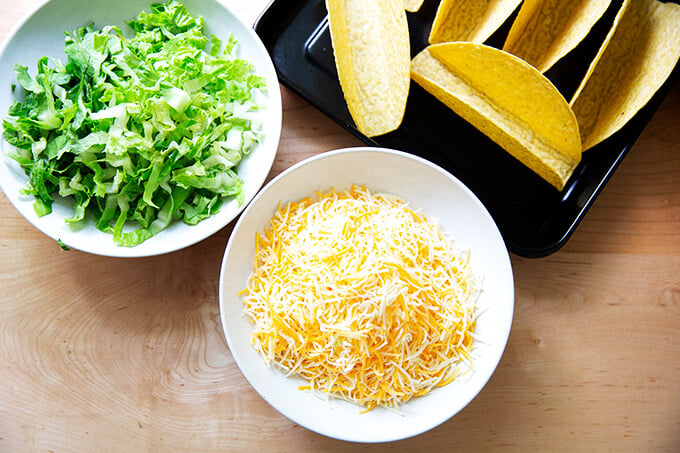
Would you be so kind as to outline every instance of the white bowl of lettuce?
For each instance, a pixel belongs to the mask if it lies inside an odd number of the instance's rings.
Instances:
[[[62,246],[105,256],[130,257],[158,255],[187,247],[221,230],[243,210],[265,181],[277,152],[281,126],[281,100],[276,73],[267,51],[253,30],[217,0],[190,0],[154,4],[128,0],[111,3],[82,0],[50,0],[39,7],[8,36],[0,50],[0,111],[3,135],[0,141],[0,187],[17,210],[32,224]]]

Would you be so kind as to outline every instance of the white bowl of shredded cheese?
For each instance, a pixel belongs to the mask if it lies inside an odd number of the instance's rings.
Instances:
[[[398,151],[376,148],[350,148],[323,153],[299,163],[277,176],[257,195],[236,224],[225,252],[220,275],[220,306],[223,328],[232,355],[250,384],[272,406],[295,423],[326,436],[354,442],[386,442],[410,437],[434,428],[459,412],[482,390],[501,359],[511,327],[514,304],[513,270],[502,237],[486,209],[470,190],[448,172],[426,160]]]

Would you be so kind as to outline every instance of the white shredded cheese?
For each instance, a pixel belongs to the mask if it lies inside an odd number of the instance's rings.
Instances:
[[[243,293],[245,311],[254,324],[252,344],[268,364],[307,379],[308,385],[300,388],[319,391],[362,405],[368,410],[377,406],[394,407],[451,381],[460,373],[469,370],[478,289],[469,262],[469,253],[458,250],[437,224],[429,222],[422,214],[412,210],[400,199],[384,194],[372,194],[364,187],[355,186],[344,192],[317,193],[317,201],[305,199],[278,209],[264,233],[257,235],[254,270]]]

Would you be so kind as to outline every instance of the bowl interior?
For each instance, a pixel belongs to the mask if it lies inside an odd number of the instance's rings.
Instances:
[[[232,234],[223,259],[220,281],[220,307],[223,326],[230,350],[245,376],[260,395],[279,411],[293,421],[314,431],[339,439],[364,442],[383,442],[409,437],[433,428],[458,412],[481,390],[497,366],[507,342],[513,315],[514,293],[512,270],[505,245],[492,219],[477,198],[453,176],[428,161],[401,152],[372,148],[355,148],[324,153],[293,166],[271,181],[256,197],[240,218]],[[475,346],[474,372],[421,398],[416,398],[403,405],[400,413],[378,408],[362,415],[358,406],[338,400],[324,400],[311,393],[298,390],[303,381],[297,378],[287,378],[276,369],[268,368],[250,344],[251,325],[243,315],[242,299],[236,294],[243,289],[252,270],[255,234],[264,230],[279,204],[313,195],[315,191],[328,189],[345,190],[355,183],[364,185],[374,193],[385,192],[399,196],[414,209],[421,209],[430,220],[437,220],[458,246],[471,251],[471,262],[477,274],[483,278],[483,288],[478,304],[481,313],[475,332],[480,339]]]
[[[92,220],[76,230],[65,223],[64,219],[71,216],[71,202],[61,199],[55,200],[52,214],[39,218],[32,209],[33,198],[19,194],[28,180],[23,171],[7,154],[12,146],[0,139],[0,187],[13,205],[29,222],[53,239],[59,239],[73,248],[100,255],[127,257],[156,255],[180,249],[193,244],[217,232],[237,216],[262,186],[273,163],[279,143],[282,111],[280,93],[277,76],[269,55],[254,31],[217,0],[184,0],[183,3],[192,16],[203,16],[208,34],[213,33],[225,42],[231,31],[239,42],[240,56],[252,62],[258,75],[265,77],[268,88],[264,110],[260,111],[265,138],[239,165],[238,172],[244,181],[244,203],[240,205],[234,200],[224,203],[219,213],[192,227],[175,221],[167,229],[136,247],[127,248],[117,246],[110,235],[97,231]],[[65,61],[63,50],[65,33],[93,21],[96,28],[115,24],[125,33],[133,34],[124,21],[134,18],[143,10],[148,10],[150,2],[140,2],[136,0],[119,0],[114,4],[81,0],[51,0],[41,6],[11,33],[0,51],[0,115],[5,116],[9,107],[15,100],[10,88],[15,81],[13,67],[17,63],[28,67],[30,74],[35,75],[38,58],[49,56]]]

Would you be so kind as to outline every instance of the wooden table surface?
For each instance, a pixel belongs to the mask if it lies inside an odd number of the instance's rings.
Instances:
[[[0,194],[0,452],[173,451],[356,451],[370,447],[330,439],[297,426],[269,406],[249,385],[232,359],[221,329],[218,305],[218,271],[231,226],[189,248],[164,256],[136,259],[115,259],[59,249],[59,245],[32,227]],[[379,451],[517,450],[680,451],[680,125],[680,88],[677,84],[565,247],[549,257],[534,260],[511,256],[516,288],[515,319],[504,358],[483,392],[455,417],[427,433],[395,443],[369,446]],[[284,116],[279,152],[270,177],[310,155],[362,143],[288,90],[282,88]],[[0,2],[0,40],[4,40],[12,27],[39,2],[35,0]],[[251,24],[265,6],[266,0],[228,0],[228,5]]]

